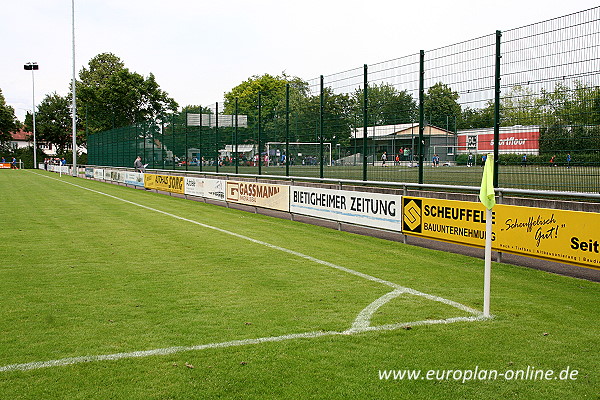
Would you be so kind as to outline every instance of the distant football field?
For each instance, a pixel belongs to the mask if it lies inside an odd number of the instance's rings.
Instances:
[[[286,398],[292,399],[403,398],[444,399],[557,398],[595,398],[600,379],[596,358],[600,337],[597,327],[600,284],[503,264],[492,266],[491,319],[482,318],[483,260],[445,253],[109,184],[37,171],[0,171],[0,241],[0,398],[20,399],[107,398],[115,399]]]
[[[499,170],[499,188],[514,188],[530,190],[550,190],[574,192],[587,192],[598,193],[600,186],[600,168],[593,166],[575,166],[568,168],[563,165],[552,167],[545,165],[529,165],[525,167],[518,165],[500,165]],[[481,182],[482,169],[479,165],[474,167],[460,166],[443,166],[434,168],[427,162],[423,170],[423,183],[428,184],[460,185],[465,186],[479,186]],[[368,165],[367,180],[390,182],[403,182],[414,183],[418,182],[419,169],[415,167],[399,166],[389,162],[386,167]],[[363,180],[363,165],[345,165],[332,167],[325,166],[323,170],[323,178],[334,179],[340,179]],[[289,169],[290,176],[313,177],[320,177],[320,168],[316,166],[300,166],[292,165]],[[286,171],[285,166],[270,166],[261,168],[262,175],[285,175]],[[240,166],[237,171],[241,174],[258,174],[258,167]],[[224,166],[219,168],[220,173],[235,173],[235,166]],[[205,166],[202,171],[215,172],[216,168],[212,166]],[[199,171],[199,166],[189,166],[188,171]],[[177,170],[185,170],[185,166],[178,166]]]

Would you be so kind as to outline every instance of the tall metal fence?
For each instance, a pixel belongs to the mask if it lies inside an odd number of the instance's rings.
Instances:
[[[224,103],[217,103],[163,117],[159,120],[93,134],[88,137],[88,162],[94,165],[131,166],[136,156],[141,155],[148,167],[247,174],[259,174],[459,185],[479,185],[484,154],[494,153],[496,163],[496,187],[595,192],[600,192],[600,6],[585,11],[427,51],[419,51],[407,56],[304,81],[280,76],[279,83],[249,96],[228,96]]]

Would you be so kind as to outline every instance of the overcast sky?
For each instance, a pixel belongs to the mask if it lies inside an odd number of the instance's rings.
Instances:
[[[75,0],[76,73],[99,53],[112,52],[123,60],[126,67],[145,76],[153,72],[159,85],[182,106],[192,104],[210,105],[222,100],[224,93],[253,75],[286,73],[306,80],[396,58],[447,45],[581,11],[598,5],[597,0],[550,1],[546,0],[453,0],[408,1],[376,0],[305,0],[301,1],[261,0],[192,1],[187,0]],[[71,0],[33,0],[19,1],[3,0],[0,15],[1,58],[0,63],[0,87],[6,100],[21,121],[32,106],[32,73],[23,69],[25,62],[37,62],[41,68],[35,73],[35,99],[37,104],[49,93],[68,94],[72,71]]]

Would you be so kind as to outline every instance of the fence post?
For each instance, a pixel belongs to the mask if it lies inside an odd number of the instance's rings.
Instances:
[[[163,171],[165,168],[165,155],[164,128],[164,120],[161,116],[161,151],[162,167]]]
[[[218,102],[216,102],[215,105],[215,152],[216,150],[215,159],[216,172],[218,173],[219,171],[219,163],[220,159],[219,150],[219,131]]]
[[[417,150],[418,148],[418,183],[423,185],[423,144],[424,122],[424,56],[424,52],[422,49],[420,52],[420,59],[419,66],[420,64],[419,83],[419,136]]]
[[[495,88],[494,111],[494,167],[493,186],[498,188],[499,164],[499,138],[500,116],[500,94],[501,90],[500,87],[501,77],[500,73],[501,69],[501,53],[500,49],[502,32],[498,30],[496,32],[496,46],[495,69]]]
[[[238,174],[239,165],[238,136],[238,98],[236,98],[235,101],[235,128],[234,132],[235,150],[235,155],[234,153],[235,161],[235,173]]]
[[[289,176],[289,166],[290,162],[289,145],[289,130],[290,126],[289,115],[290,110],[289,109],[289,102],[290,88],[289,83],[286,83],[286,97],[285,101],[286,107],[285,131],[286,139],[285,150],[285,154],[286,166],[285,164],[286,172],[286,176]]]
[[[173,164],[172,169],[175,170],[175,162],[176,158],[175,149],[175,113],[172,113],[171,118],[171,124],[172,130],[171,128],[172,142],[172,162]]]
[[[204,154],[202,146],[202,129],[203,119],[202,106],[200,106],[200,113],[199,120],[200,118],[198,135],[199,151],[198,159],[199,167],[199,171],[202,172],[203,170],[203,160]]]
[[[188,113],[186,110],[185,117],[185,157],[184,157],[186,164],[186,168],[185,166],[186,171],[188,171],[189,159],[188,154],[189,156],[189,151],[188,136],[189,132],[188,127]]]
[[[155,164],[156,150],[155,130],[153,130],[157,128],[154,128],[152,131],[151,136],[152,134],[152,168],[156,168]],[[147,128],[149,133],[150,131],[150,125],[146,125],[146,130]],[[156,122],[152,125],[156,126]]]
[[[262,175],[262,170],[261,166],[262,162],[261,145],[261,138],[262,140],[261,133],[262,135],[261,128],[261,117],[262,99],[262,95],[260,91],[259,90],[258,97],[258,175]]]
[[[368,114],[368,69],[367,64],[364,64],[363,69],[363,181],[367,181],[367,148]]]
[[[323,153],[323,138],[324,134],[323,130],[324,122],[324,80],[323,75],[320,75],[320,104],[319,127],[319,142],[320,150],[319,148],[320,168],[320,176],[321,180],[324,176],[323,165],[324,160]]]

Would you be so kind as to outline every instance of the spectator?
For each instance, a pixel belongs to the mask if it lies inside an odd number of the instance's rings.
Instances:
[[[136,172],[145,173],[145,165],[143,165],[142,161],[141,156],[137,156],[136,160],[134,162],[134,168]]]

